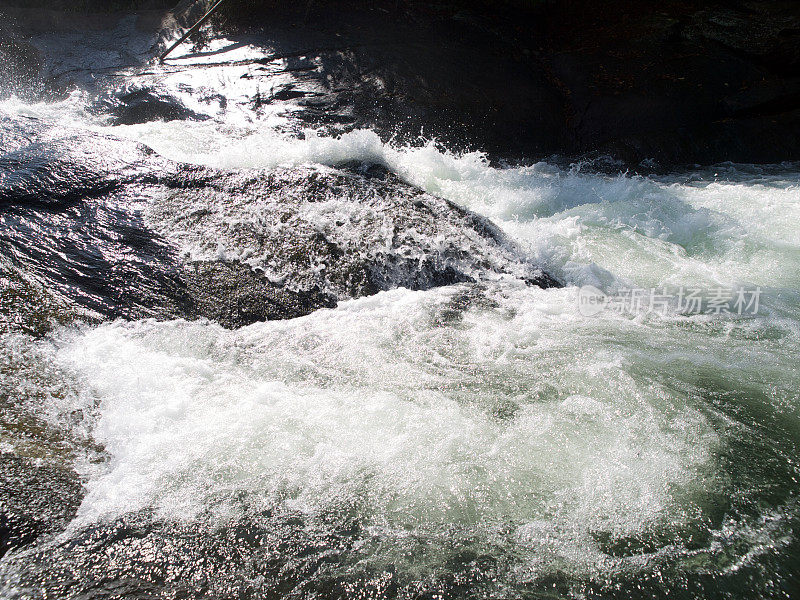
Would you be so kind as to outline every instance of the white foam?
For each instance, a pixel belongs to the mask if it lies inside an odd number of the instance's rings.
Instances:
[[[526,247],[532,260],[573,285],[593,284],[605,289],[626,286],[698,285],[704,286],[748,284],[776,288],[797,285],[800,268],[800,241],[795,224],[800,213],[800,173],[784,170],[778,175],[738,171],[733,165],[711,172],[659,178],[603,175],[560,169],[545,163],[504,169],[490,164],[482,153],[454,154],[429,141],[415,147],[384,143],[374,131],[360,130],[330,137],[311,130],[299,131],[291,118],[292,106],[279,102],[254,112],[251,100],[263,85],[273,89],[296,83],[278,58],[254,79],[242,78],[249,65],[197,66],[201,64],[270,57],[270,50],[218,40],[205,57],[182,49],[173,62],[188,68],[157,67],[127,78],[130,84],[154,86],[174,95],[193,110],[214,117],[206,122],[158,122],[107,128],[103,117],[92,116],[83,109],[90,98],[77,93],[61,103],[29,105],[13,99],[0,103],[0,110],[10,115],[38,116],[68,126],[89,127],[140,141],[173,160],[231,169],[260,169],[311,164],[333,166],[352,161],[383,164],[412,184],[489,217]],[[225,110],[214,99],[218,96],[228,100]],[[234,256],[239,250],[226,248]]]
[[[489,288],[470,310],[459,309],[471,296],[462,286],[416,293],[399,289],[291,321],[259,324],[232,332],[206,322],[118,323],[57,335],[54,363],[78,374],[85,384],[83,395],[52,412],[57,418],[81,403],[99,407],[93,434],[110,451],[109,463],[84,466],[88,492],[74,527],[152,506],[164,517],[179,520],[237,516],[229,497],[241,491],[255,504],[278,505],[315,514],[355,498],[369,530],[387,539],[386,552],[409,532],[429,534],[446,544],[455,527],[486,539],[519,557],[521,579],[559,570],[576,573],[607,572],[616,560],[603,553],[596,534],[639,538],[703,519],[704,502],[722,504],[718,453],[725,449],[728,422],[692,394],[709,371],[734,390],[762,384],[786,417],[796,419],[797,376],[785,363],[798,353],[797,287],[800,262],[798,230],[800,174],[787,172],[775,177],[714,179],[705,175],[662,178],[599,175],[542,164],[509,168],[493,167],[481,153],[453,154],[430,142],[415,148],[384,143],[373,131],[356,131],[334,138],[306,130],[303,139],[284,133],[285,115],[272,111],[259,119],[235,109],[205,122],[156,123],[110,128],[84,111],[86,98],[76,94],[60,104],[28,105],[12,100],[0,104],[4,113],[56,120],[65,126],[90,127],[141,141],[171,159],[219,167],[264,169],[305,164],[334,166],[350,160],[383,164],[412,184],[490,217],[528,249],[535,260],[570,283],[610,289],[625,283],[644,286],[747,282],[771,287],[772,314],[752,322],[708,318],[628,319],[605,313],[588,319],[577,312],[575,288],[544,291],[506,283]],[[237,87],[235,73],[206,69],[187,75],[156,74],[161,84],[172,91],[184,76],[204,95],[221,88],[244,103],[250,91]],[[217,254],[244,257],[248,248],[213,246]],[[189,93],[185,103],[198,111],[203,103]]]
[[[392,545],[403,531],[445,532],[454,525],[484,536],[502,534],[542,570],[567,567],[581,572],[605,559],[591,535],[602,530],[617,536],[635,535],[686,519],[697,471],[712,468],[718,437],[701,413],[675,394],[629,372],[625,352],[599,344],[605,335],[645,335],[626,320],[599,321],[589,328],[575,310],[573,292],[509,287],[497,289],[497,309],[467,309],[459,320],[443,327],[441,319],[463,287],[419,293],[397,290],[290,321],[259,324],[231,333],[207,322],[113,323],[62,338],[57,363],[79,372],[102,402],[94,434],[112,455],[109,463],[89,470],[88,490],[76,526],[152,506],[165,518],[184,520],[215,512],[229,516],[236,513],[226,499],[236,492],[246,492],[254,504],[278,505],[317,514],[347,500],[358,499],[364,519]],[[541,564],[539,535],[559,557]]]
[[[738,182],[685,182],[620,175],[614,176],[559,170],[545,163],[524,167],[501,168],[490,165],[483,153],[453,154],[430,142],[420,147],[401,147],[382,142],[375,132],[360,129],[337,137],[326,137],[308,130],[302,140],[269,127],[220,127],[212,123],[174,124],[155,123],[114,129],[118,133],[141,141],[172,159],[225,168],[267,168],[311,164],[334,166],[351,161],[383,164],[410,183],[491,218],[526,246],[534,259],[575,285],[596,283],[597,268],[615,275],[606,282],[610,287],[633,284],[645,287],[664,285],[732,285],[744,283],[771,286],[797,281],[800,263],[800,241],[792,224],[800,211],[800,174],[785,173],[778,182],[754,185]]]

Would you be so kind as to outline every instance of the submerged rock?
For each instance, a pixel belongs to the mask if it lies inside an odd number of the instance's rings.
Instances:
[[[359,522],[353,506],[340,512],[317,517],[298,512],[265,510],[219,525],[196,521],[188,524],[161,520],[148,513],[135,513],[76,532],[68,541],[49,544],[12,563],[13,569],[4,591],[8,598],[49,598],[55,592],[83,598],[225,598],[254,599],[282,597],[340,599],[359,597],[421,599],[435,597],[471,597],[480,592],[488,595],[500,568],[495,557],[480,553],[480,544],[444,548],[447,570],[431,573],[422,580],[389,564],[371,564],[367,551],[381,542]]]
[[[91,441],[87,424],[92,419],[85,408],[69,409],[69,399],[77,397],[74,378],[53,364],[52,355],[46,345],[40,346],[27,333],[0,329],[0,557],[15,550],[37,542],[59,532],[72,520],[83,497],[82,480],[73,467],[75,460],[79,455],[93,461],[102,455],[102,450]],[[53,397],[66,401],[64,410],[50,410],[48,403]],[[46,305],[39,308],[45,313],[48,309]]]
[[[0,262],[0,316],[5,319],[0,370],[0,419],[4,445],[0,447],[0,554],[10,552],[6,563],[26,562],[27,568],[11,570],[22,580],[0,581],[26,596],[49,595],[66,581],[62,568],[74,569],[78,576],[67,585],[72,592],[103,595],[111,588],[131,597],[170,587],[168,573],[183,561],[212,561],[221,553],[243,552],[239,531],[250,531],[253,537],[244,562],[222,560],[224,572],[217,579],[192,583],[178,590],[192,598],[238,586],[251,561],[265,561],[264,535],[283,545],[283,530],[272,522],[238,523],[229,529],[187,528],[144,519],[119,531],[103,526],[83,531],[63,545],[52,539],[74,516],[83,496],[82,481],[71,465],[79,452],[96,458],[104,450],[66,429],[55,429],[40,411],[39,397],[25,397],[24,389],[68,399],[70,378],[48,367],[48,359],[28,355],[37,349],[25,340],[46,334],[54,323],[111,318],[209,318],[230,329],[266,319],[289,319],[353,298],[401,286],[418,289],[484,279],[517,278],[535,285],[557,285],[486,219],[408,185],[378,165],[347,164],[340,168],[306,167],[268,171],[230,172],[173,163],[137,144],[93,133],[59,129],[34,119],[0,121],[3,144],[0,206],[2,255]],[[262,569],[264,581],[251,589],[286,589],[306,585],[307,570],[294,568],[294,557],[307,538],[299,540]],[[320,574],[332,597],[342,595],[354,581]],[[331,547],[318,541],[320,556],[310,556],[307,568],[324,569]],[[359,572],[355,584],[384,585],[385,573]],[[54,421],[79,424],[92,417],[77,410]],[[354,543],[349,524],[344,534],[329,537],[334,545]],[[187,577],[205,577],[206,569],[193,569],[190,562],[185,570]],[[169,547],[156,557],[145,555],[153,544]],[[112,556],[98,550],[113,552],[116,567],[103,561]],[[85,576],[86,572],[106,573],[98,580]],[[15,551],[28,547],[19,560]]]
[[[2,481],[0,488],[0,558],[10,551],[33,543],[46,534],[59,533],[74,516],[82,498],[81,482],[77,474],[66,464],[59,466],[38,464],[37,459],[30,457],[21,457],[11,453],[0,453],[0,477]]]
[[[157,232],[186,250],[194,260],[211,260],[219,256],[245,263],[264,274],[269,281],[286,289],[311,293],[318,290],[340,300],[362,296],[397,287],[424,289],[488,277],[512,276],[546,288],[558,284],[525,258],[524,254],[488,220],[406,184],[384,169],[338,169],[322,167],[300,167],[262,172],[224,173],[199,169],[177,181],[178,189],[151,204],[146,217]]]

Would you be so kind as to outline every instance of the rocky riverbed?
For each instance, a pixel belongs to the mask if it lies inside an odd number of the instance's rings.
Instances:
[[[146,2],[3,2],[0,40],[0,408],[0,596],[12,598],[362,598],[720,598],[790,597],[798,589],[797,408],[798,296],[797,173],[798,75],[798,11],[794,3],[472,2],[229,2],[207,29],[160,64],[154,59],[209,3]],[[587,315],[578,304],[583,285],[611,300],[635,290],[669,299]],[[726,311],[689,311],[673,290],[731,291]],[[752,295],[747,315],[734,307],[734,289]]]

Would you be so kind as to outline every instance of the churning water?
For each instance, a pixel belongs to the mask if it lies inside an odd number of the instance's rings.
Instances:
[[[208,321],[119,321],[90,326],[62,326],[43,340],[6,336],[4,377],[36,389],[41,413],[59,424],[80,409],[86,434],[106,449],[102,459],[76,458],[87,491],[76,517],[53,548],[130,514],[146,514],[155,523],[211,532],[245,521],[268,531],[292,516],[305,541],[282,555],[280,568],[295,574],[294,593],[325,595],[324,581],[339,580],[351,596],[442,595],[496,597],[789,597],[799,585],[800,370],[800,174],[794,168],[729,165],[667,176],[610,175],[549,164],[497,167],[479,153],[456,155],[433,143],[413,147],[383,143],[372,131],[358,130],[338,136],[292,132],[277,114],[249,120],[231,108],[224,118],[111,126],[83,110],[89,100],[79,95],[52,105],[5,101],[1,110],[13,120],[29,116],[77,130],[91,130],[140,141],[171,160],[237,170],[362,162],[382,164],[407,182],[491,219],[514,239],[528,259],[567,284],[563,289],[539,289],[509,278],[416,291],[394,289],[297,318],[228,330]],[[637,291],[646,299],[640,306],[581,311],[578,290],[588,284],[617,300]],[[30,549],[5,558],[3,594],[24,597]],[[237,578],[263,597],[273,591],[262,560],[238,565]],[[214,253],[202,230],[177,236],[187,257]],[[264,267],[267,260],[227,241],[219,252]],[[676,296],[691,289],[704,299],[701,310],[684,311]],[[706,310],[710,298],[730,290],[729,312]],[[203,589],[223,596],[231,580],[216,587],[212,569]],[[143,217],[155,230],[170,231],[146,206]],[[647,303],[654,293],[673,297],[657,310]],[[748,293],[749,308],[737,311],[737,291]],[[326,211],[348,210],[331,197]],[[66,381],[53,389],[53,369]],[[180,96],[193,108],[193,94]]]

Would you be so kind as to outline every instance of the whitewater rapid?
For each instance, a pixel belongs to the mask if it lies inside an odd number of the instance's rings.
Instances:
[[[456,285],[425,291],[391,290],[288,321],[259,323],[230,332],[209,321],[140,321],[60,328],[38,346],[43,358],[75,380],[75,393],[46,397],[54,420],[79,408],[86,412],[91,436],[106,449],[107,461],[77,461],[88,491],[67,534],[135,511],[152,510],[162,520],[226,523],[257,507],[296,512],[315,520],[353,509],[364,528],[355,551],[364,562],[423,577],[445,565],[454,546],[467,545],[503,561],[498,590],[557,576],[601,579],[673,565],[725,575],[753,565],[793,543],[800,434],[800,173],[791,165],[768,167],[728,165],[665,176],[607,175],[578,164],[566,169],[546,162],[514,167],[493,164],[481,153],[454,154],[431,140],[415,147],[384,142],[372,131],[358,130],[338,135],[290,131],[283,116],[111,126],[84,111],[85,99],[78,95],[56,104],[31,105],[12,100],[0,104],[5,114],[41,118],[135,140],[172,160],[236,170],[315,165],[333,168],[349,162],[381,164],[410,184],[490,218],[524,249],[529,259],[567,284],[565,288],[543,290],[514,281]],[[588,284],[610,295],[630,288],[759,288],[759,314],[686,314],[681,311],[581,314],[578,289]],[[186,256],[203,254],[187,237]]]

